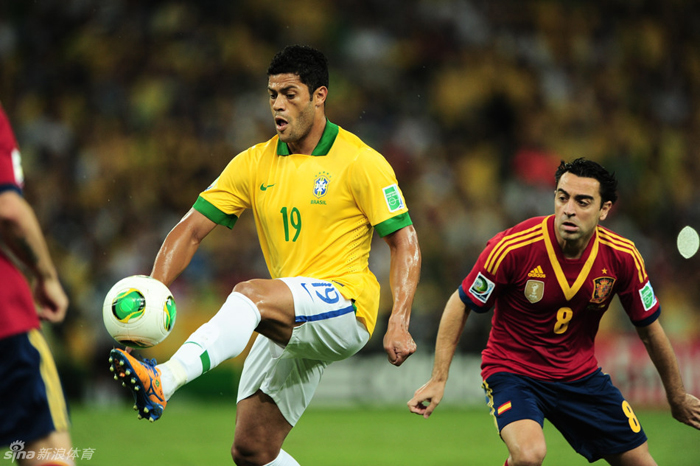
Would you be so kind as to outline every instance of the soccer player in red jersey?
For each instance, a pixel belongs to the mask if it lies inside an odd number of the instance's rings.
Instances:
[[[25,465],[74,465],[72,459],[64,456],[71,448],[66,404],[54,362],[48,347],[40,331],[40,318],[56,324],[64,319],[68,305],[68,299],[60,283],[42,232],[32,208],[22,196],[23,179],[18,147],[6,115],[0,106],[0,354],[0,400],[0,445],[12,445],[19,456],[19,463]],[[14,260],[21,263],[32,276],[32,288],[28,283]],[[46,454],[39,455],[40,450]]]
[[[594,161],[577,159],[570,163],[562,162],[556,172],[554,215],[529,219],[493,237],[479,257],[474,267],[447,303],[439,326],[432,377],[408,403],[411,412],[429,417],[442,399],[452,358],[470,311],[481,313],[495,307],[487,346],[482,353],[482,379],[490,409],[509,452],[506,466],[541,465],[547,451],[542,426],[545,417],[559,430],[575,450],[592,462],[602,458],[612,465],[643,466],[656,464],[649,452],[646,437],[630,405],[599,367],[594,352],[594,341],[601,318],[616,293],[643,342],[662,380],[674,418],[700,430],[700,400],[685,391],[674,352],[659,321],[660,307],[645,270],[642,258],[632,242],[599,225],[607,216],[617,198],[615,177]]]

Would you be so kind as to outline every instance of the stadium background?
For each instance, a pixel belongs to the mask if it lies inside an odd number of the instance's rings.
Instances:
[[[382,319],[370,344],[356,359],[337,365],[320,387],[317,403],[368,402],[402,404],[429,375],[433,346],[441,309],[492,234],[524,218],[552,212],[553,171],[560,160],[587,156],[615,171],[620,179],[620,200],[605,225],[636,241],[663,307],[662,321],[678,353],[688,389],[700,394],[700,258],[684,259],[676,252],[675,237],[684,225],[700,226],[700,5],[689,1],[612,0],[604,2],[562,1],[373,0],[225,1],[44,0],[0,3],[0,99],[13,124],[20,145],[26,177],[26,196],[37,211],[71,301],[69,317],[62,326],[48,330],[69,398],[88,405],[111,404],[125,395],[110,378],[105,359],[112,342],[101,324],[101,302],[110,286],[125,275],[148,273],[163,237],[236,153],[275,134],[266,100],[266,68],[274,52],[291,43],[307,43],[324,51],[330,60],[331,78],[327,112],[331,120],[352,131],[386,156],[396,170],[421,241],[424,265],[410,327],[420,350],[401,370],[387,365],[381,352]],[[217,229],[205,242],[188,270],[173,285],[179,311],[176,330],[165,343],[145,354],[158,357],[171,353],[191,331],[215,312],[235,282],[267,275],[249,213],[230,232]],[[659,382],[623,311],[617,306],[605,317],[598,340],[600,360],[629,398],[640,405],[665,406]],[[477,357],[487,338],[489,317],[472,317],[463,337],[446,401],[456,404],[481,403]],[[240,357],[182,390],[194,397],[233,393]],[[377,239],[370,264],[383,285],[382,314],[389,311],[388,248]]]

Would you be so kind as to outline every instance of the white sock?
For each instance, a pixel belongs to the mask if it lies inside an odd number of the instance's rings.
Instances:
[[[285,451],[281,449],[280,453],[276,459],[264,466],[300,466],[298,462],[290,455]]]
[[[177,389],[228,359],[238,356],[246,347],[255,329],[261,321],[261,315],[255,304],[243,294],[236,292],[232,292],[218,312],[213,316],[211,320],[197,329],[166,363],[157,366],[161,371],[161,381],[166,400],[170,398]]]

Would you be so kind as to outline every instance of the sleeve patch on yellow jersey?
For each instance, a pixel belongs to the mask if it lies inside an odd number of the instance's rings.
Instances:
[[[383,193],[388,207],[390,212],[395,212],[404,208],[404,202],[400,192],[397,184],[394,184],[383,188]]]

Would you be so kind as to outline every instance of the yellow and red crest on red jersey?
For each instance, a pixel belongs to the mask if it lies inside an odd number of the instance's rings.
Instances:
[[[591,300],[592,304],[593,303],[599,304],[604,302],[611,296],[615,279],[611,277],[600,277],[593,280],[594,286],[593,294]]]

